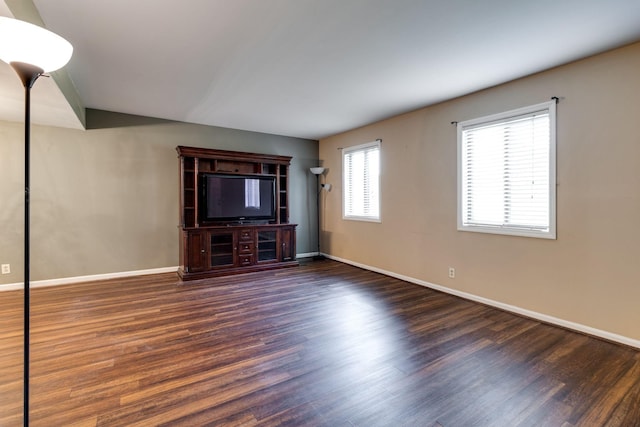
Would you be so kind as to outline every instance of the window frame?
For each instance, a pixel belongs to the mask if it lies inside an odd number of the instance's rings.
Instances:
[[[343,187],[342,196],[342,216],[343,220],[350,220],[381,223],[381,190],[380,186],[381,166],[381,157],[382,152],[381,145],[381,140],[377,138],[377,140],[354,146],[342,149],[341,163],[342,171],[342,183]],[[365,151],[373,147],[377,148],[378,154],[378,174],[376,178],[378,191],[377,198],[377,216],[355,215],[347,213],[347,197],[348,179],[345,168],[345,159],[348,154]]]
[[[473,119],[457,123],[457,230],[464,231],[548,239],[556,239],[556,154],[557,148],[556,125],[556,100],[546,102]],[[464,204],[464,183],[466,179],[463,162],[465,148],[463,134],[467,128],[476,128],[484,124],[507,122],[517,117],[531,115],[543,111],[548,111],[549,119],[549,148],[548,205],[548,230],[538,230],[534,228],[510,227],[506,224],[497,226],[493,225],[465,224],[463,217],[463,211],[467,208]]]

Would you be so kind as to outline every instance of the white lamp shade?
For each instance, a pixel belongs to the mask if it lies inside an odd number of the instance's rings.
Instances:
[[[323,173],[325,169],[324,167],[313,167],[309,170],[315,175],[319,175]]]
[[[40,68],[45,72],[54,71],[64,66],[70,59],[74,48],[68,41],[54,33],[41,27],[22,21],[5,17],[0,17],[0,59],[6,63],[19,62],[29,64]]]

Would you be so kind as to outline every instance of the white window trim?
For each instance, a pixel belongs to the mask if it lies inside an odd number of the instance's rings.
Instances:
[[[530,237],[549,239],[556,239],[556,104],[555,100],[505,112],[460,122],[457,125],[457,230],[464,231]],[[463,205],[463,176],[462,154],[463,144],[462,135],[464,128],[494,121],[501,121],[521,115],[528,114],[548,109],[549,115],[550,138],[549,167],[549,231],[541,231],[494,226],[464,225],[462,213]]]
[[[381,201],[381,189],[380,185],[381,167],[381,157],[382,152],[381,145],[381,140],[377,138],[377,140],[354,146],[345,148],[342,149],[341,163],[342,173],[342,186],[343,190],[342,199],[342,216],[343,220],[351,220],[369,222],[380,223],[382,222]],[[378,176],[378,216],[376,217],[352,215],[347,215],[345,199],[347,185],[344,167],[344,159],[347,154],[365,149],[371,147],[378,147],[379,155],[380,168]]]

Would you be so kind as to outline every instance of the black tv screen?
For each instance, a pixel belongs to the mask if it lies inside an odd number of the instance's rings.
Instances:
[[[258,220],[275,220],[275,179],[271,177],[234,175],[202,174],[200,179],[201,185],[200,199],[201,213],[205,221],[235,221]]]

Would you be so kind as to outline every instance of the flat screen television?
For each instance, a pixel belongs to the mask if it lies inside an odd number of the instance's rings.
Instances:
[[[200,178],[200,196],[199,203],[201,215],[204,221],[213,222],[273,221],[276,217],[275,210],[275,177],[213,174],[201,173]]]

